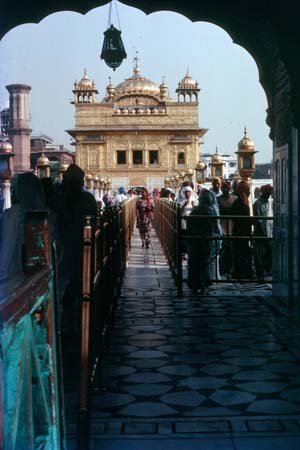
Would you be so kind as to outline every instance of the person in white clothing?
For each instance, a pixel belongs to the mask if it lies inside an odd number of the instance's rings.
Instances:
[[[114,205],[118,205],[122,202],[128,198],[125,192],[125,188],[124,187],[120,187],[119,189],[119,193],[117,194],[116,195],[114,199]]]

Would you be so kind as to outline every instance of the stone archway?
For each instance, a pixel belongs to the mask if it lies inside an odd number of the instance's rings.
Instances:
[[[281,250],[275,253],[275,262],[274,273],[277,281],[273,291],[291,305],[299,296],[299,259],[300,249],[298,212],[300,205],[298,192],[299,184],[298,129],[300,125],[300,63],[296,58],[300,33],[296,16],[293,12],[291,0],[282,1],[272,10],[267,0],[254,0],[250,3],[245,1],[237,3],[233,0],[227,0],[221,3],[216,0],[207,0],[189,4],[181,0],[161,0],[157,2],[149,2],[145,0],[124,0],[123,3],[140,9],[148,14],[160,10],[167,10],[179,13],[194,21],[206,21],[218,25],[230,35],[234,42],[247,50],[255,60],[259,71],[259,79],[267,97],[268,105],[266,121],[270,128],[270,136],[274,143],[274,159],[280,168],[275,176],[275,208],[276,217],[275,232],[275,247],[281,246]],[[48,0],[34,4],[28,5],[18,0],[14,1],[4,0],[2,7],[2,16],[0,20],[0,38],[12,28],[23,23],[36,22],[54,12],[69,10],[84,13],[97,6],[101,6],[108,2],[101,0],[62,0],[58,5]],[[284,198],[282,182],[286,185]],[[282,266],[287,270],[281,271]]]

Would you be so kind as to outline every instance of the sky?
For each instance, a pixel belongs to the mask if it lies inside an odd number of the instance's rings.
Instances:
[[[105,31],[108,25],[109,4],[96,8],[84,15],[69,11],[52,14],[37,24],[28,24],[17,27],[8,32],[0,42],[0,109],[8,105],[8,94],[5,85],[17,83],[29,84],[32,88],[29,98],[32,134],[45,134],[53,138],[55,144],[63,144],[70,149],[71,137],[64,131],[74,127],[74,106],[70,102],[73,97],[72,91],[74,80],[81,80],[85,67],[89,78],[94,79],[99,92],[98,101],[104,98],[109,77],[115,85],[132,76],[135,51],[139,52],[141,74],[159,85],[164,75],[169,89],[169,94],[175,101],[177,84],[185,75],[188,67],[190,75],[198,82],[201,89],[199,99],[199,126],[210,129],[204,137],[204,143],[201,147],[202,153],[213,153],[217,145],[222,154],[234,154],[246,124],[249,137],[255,142],[256,162],[270,162],[272,158],[272,141],[268,138],[269,128],[265,123],[267,104],[266,96],[259,82],[258,68],[251,55],[243,48],[233,43],[231,38],[222,28],[207,22],[192,22],[184,16],[174,12],[164,11],[153,13],[148,16],[141,11],[118,2],[118,13],[127,57],[116,71],[111,70],[100,57]],[[115,6],[112,7],[112,22],[118,28],[118,23]]]

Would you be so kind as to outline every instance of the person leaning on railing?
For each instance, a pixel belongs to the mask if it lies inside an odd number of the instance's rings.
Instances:
[[[219,232],[218,221],[212,217],[217,216],[214,204],[215,201],[213,193],[209,190],[203,189],[200,193],[198,206],[193,208],[187,220],[187,234],[193,236],[197,239],[193,239],[188,250],[188,285],[192,292],[193,293],[197,293],[199,289],[202,293],[211,283],[210,278],[209,265],[211,260],[214,243],[213,239],[208,239],[218,236]],[[196,218],[196,216],[211,216],[212,220],[208,217]]]

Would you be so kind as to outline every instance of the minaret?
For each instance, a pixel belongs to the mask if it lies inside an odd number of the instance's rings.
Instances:
[[[200,89],[197,82],[190,76],[188,69],[187,70],[185,77],[178,83],[178,87],[176,90],[176,92],[178,96],[178,102],[182,101],[185,102],[189,101],[190,102],[198,102],[198,97],[200,90]]]
[[[90,80],[90,78],[88,77],[86,69],[84,69],[84,73],[83,78],[82,78],[78,84],[75,80],[73,92],[74,94],[74,101],[70,103],[95,103],[96,101],[96,94],[98,94],[98,92],[95,86],[95,82]]]
[[[14,172],[24,172],[30,170],[30,135],[32,131],[30,128],[30,123],[28,99],[29,93],[31,90],[31,86],[23,84],[14,84],[6,86],[6,87],[10,95],[9,99],[10,121],[8,131],[10,141],[13,147],[15,156],[14,159]]]

